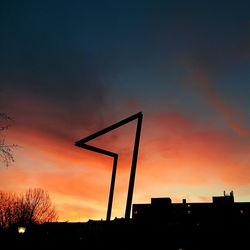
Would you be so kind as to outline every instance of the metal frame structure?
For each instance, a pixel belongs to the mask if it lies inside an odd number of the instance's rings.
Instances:
[[[139,147],[140,138],[142,123],[142,116],[143,118],[142,111],[136,114],[131,116],[93,134],[76,142],[75,143],[75,147],[76,146],[92,151],[113,157],[114,157],[112,174],[110,188],[109,198],[106,221],[110,221],[113,200],[114,188],[115,184],[116,172],[118,157],[116,153],[99,148],[86,144],[88,142],[102,135],[107,133],[128,123],[134,120],[138,119],[135,140],[133,154],[129,183],[127,199],[125,215],[125,219],[129,219],[130,217],[134,185],[135,177],[137,162]]]

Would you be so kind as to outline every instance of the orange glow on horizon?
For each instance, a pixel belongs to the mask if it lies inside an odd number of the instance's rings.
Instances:
[[[143,124],[142,137],[140,145],[133,203],[147,203],[151,197],[162,196],[167,196],[175,200],[180,200],[184,197],[190,200],[209,200],[215,191],[220,192],[225,189],[238,190],[244,198],[247,194],[244,190],[240,191],[239,186],[250,185],[250,172],[246,160],[249,155],[250,143],[239,135],[219,130],[213,130],[197,126],[197,124],[178,113],[168,113],[158,116],[150,116],[151,121]],[[59,221],[86,221],[90,219],[105,219],[107,205],[112,166],[112,160],[108,157],[74,147],[74,139],[62,138],[49,133],[19,126],[11,131],[9,140],[15,141],[22,146],[16,151],[16,164],[6,169],[1,167],[1,189],[18,192],[32,187],[40,187],[49,191],[52,200],[59,214]],[[124,214],[132,152],[131,145],[135,135],[124,129],[125,133],[120,136],[118,131],[113,144],[109,144],[114,138],[97,142],[105,148],[115,148],[119,154],[117,176],[112,217],[123,217]]]

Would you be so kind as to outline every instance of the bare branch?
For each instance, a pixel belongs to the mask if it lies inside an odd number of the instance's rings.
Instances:
[[[0,192],[0,227],[4,229],[8,228],[10,225],[18,223],[19,224],[29,224],[33,223],[37,224],[41,224],[45,222],[49,222],[56,221],[58,217],[54,207],[53,207],[48,193],[42,189],[38,188],[30,189],[24,193],[17,195],[13,193],[7,192]]]
[[[14,121],[14,120],[10,118],[10,117],[3,113],[0,113],[0,158],[4,165],[4,166],[8,167],[10,164],[14,162],[13,149],[17,147],[19,145],[13,144],[6,144],[5,138],[6,139],[5,133],[13,123]]]

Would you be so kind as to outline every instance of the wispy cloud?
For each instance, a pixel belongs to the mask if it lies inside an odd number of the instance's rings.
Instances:
[[[223,118],[226,122],[229,128],[233,129],[236,132],[241,136],[250,136],[250,129],[249,129],[242,124],[241,125],[240,119],[240,115],[241,111],[238,112],[233,109],[227,105],[225,101],[224,101],[226,97],[221,95],[217,92],[216,91],[213,86],[213,82],[210,80],[209,75],[204,73],[200,68],[190,65],[186,65],[186,68],[190,78],[190,83],[198,89],[205,99],[207,103],[208,103],[219,113],[220,113]]]

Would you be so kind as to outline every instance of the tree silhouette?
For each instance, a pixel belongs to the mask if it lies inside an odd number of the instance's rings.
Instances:
[[[14,193],[8,192],[0,192],[0,225],[4,230],[14,224],[20,224],[24,225],[31,224],[41,224],[45,222],[51,222],[57,220],[57,214],[53,206],[48,193],[44,190],[39,188],[30,189],[24,193],[18,195]]]
[[[14,162],[13,152],[13,148],[17,147],[17,145],[15,144],[6,144],[5,138],[6,138],[5,132],[7,131],[12,124],[13,123],[13,119],[10,118],[10,117],[3,113],[0,113],[0,158],[1,160],[7,168],[12,162]]]
[[[10,225],[15,223],[16,219],[16,217],[14,216],[17,199],[16,195],[13,193],[0,191],[0,225],[1,229],[5,229],[9,227]]]

